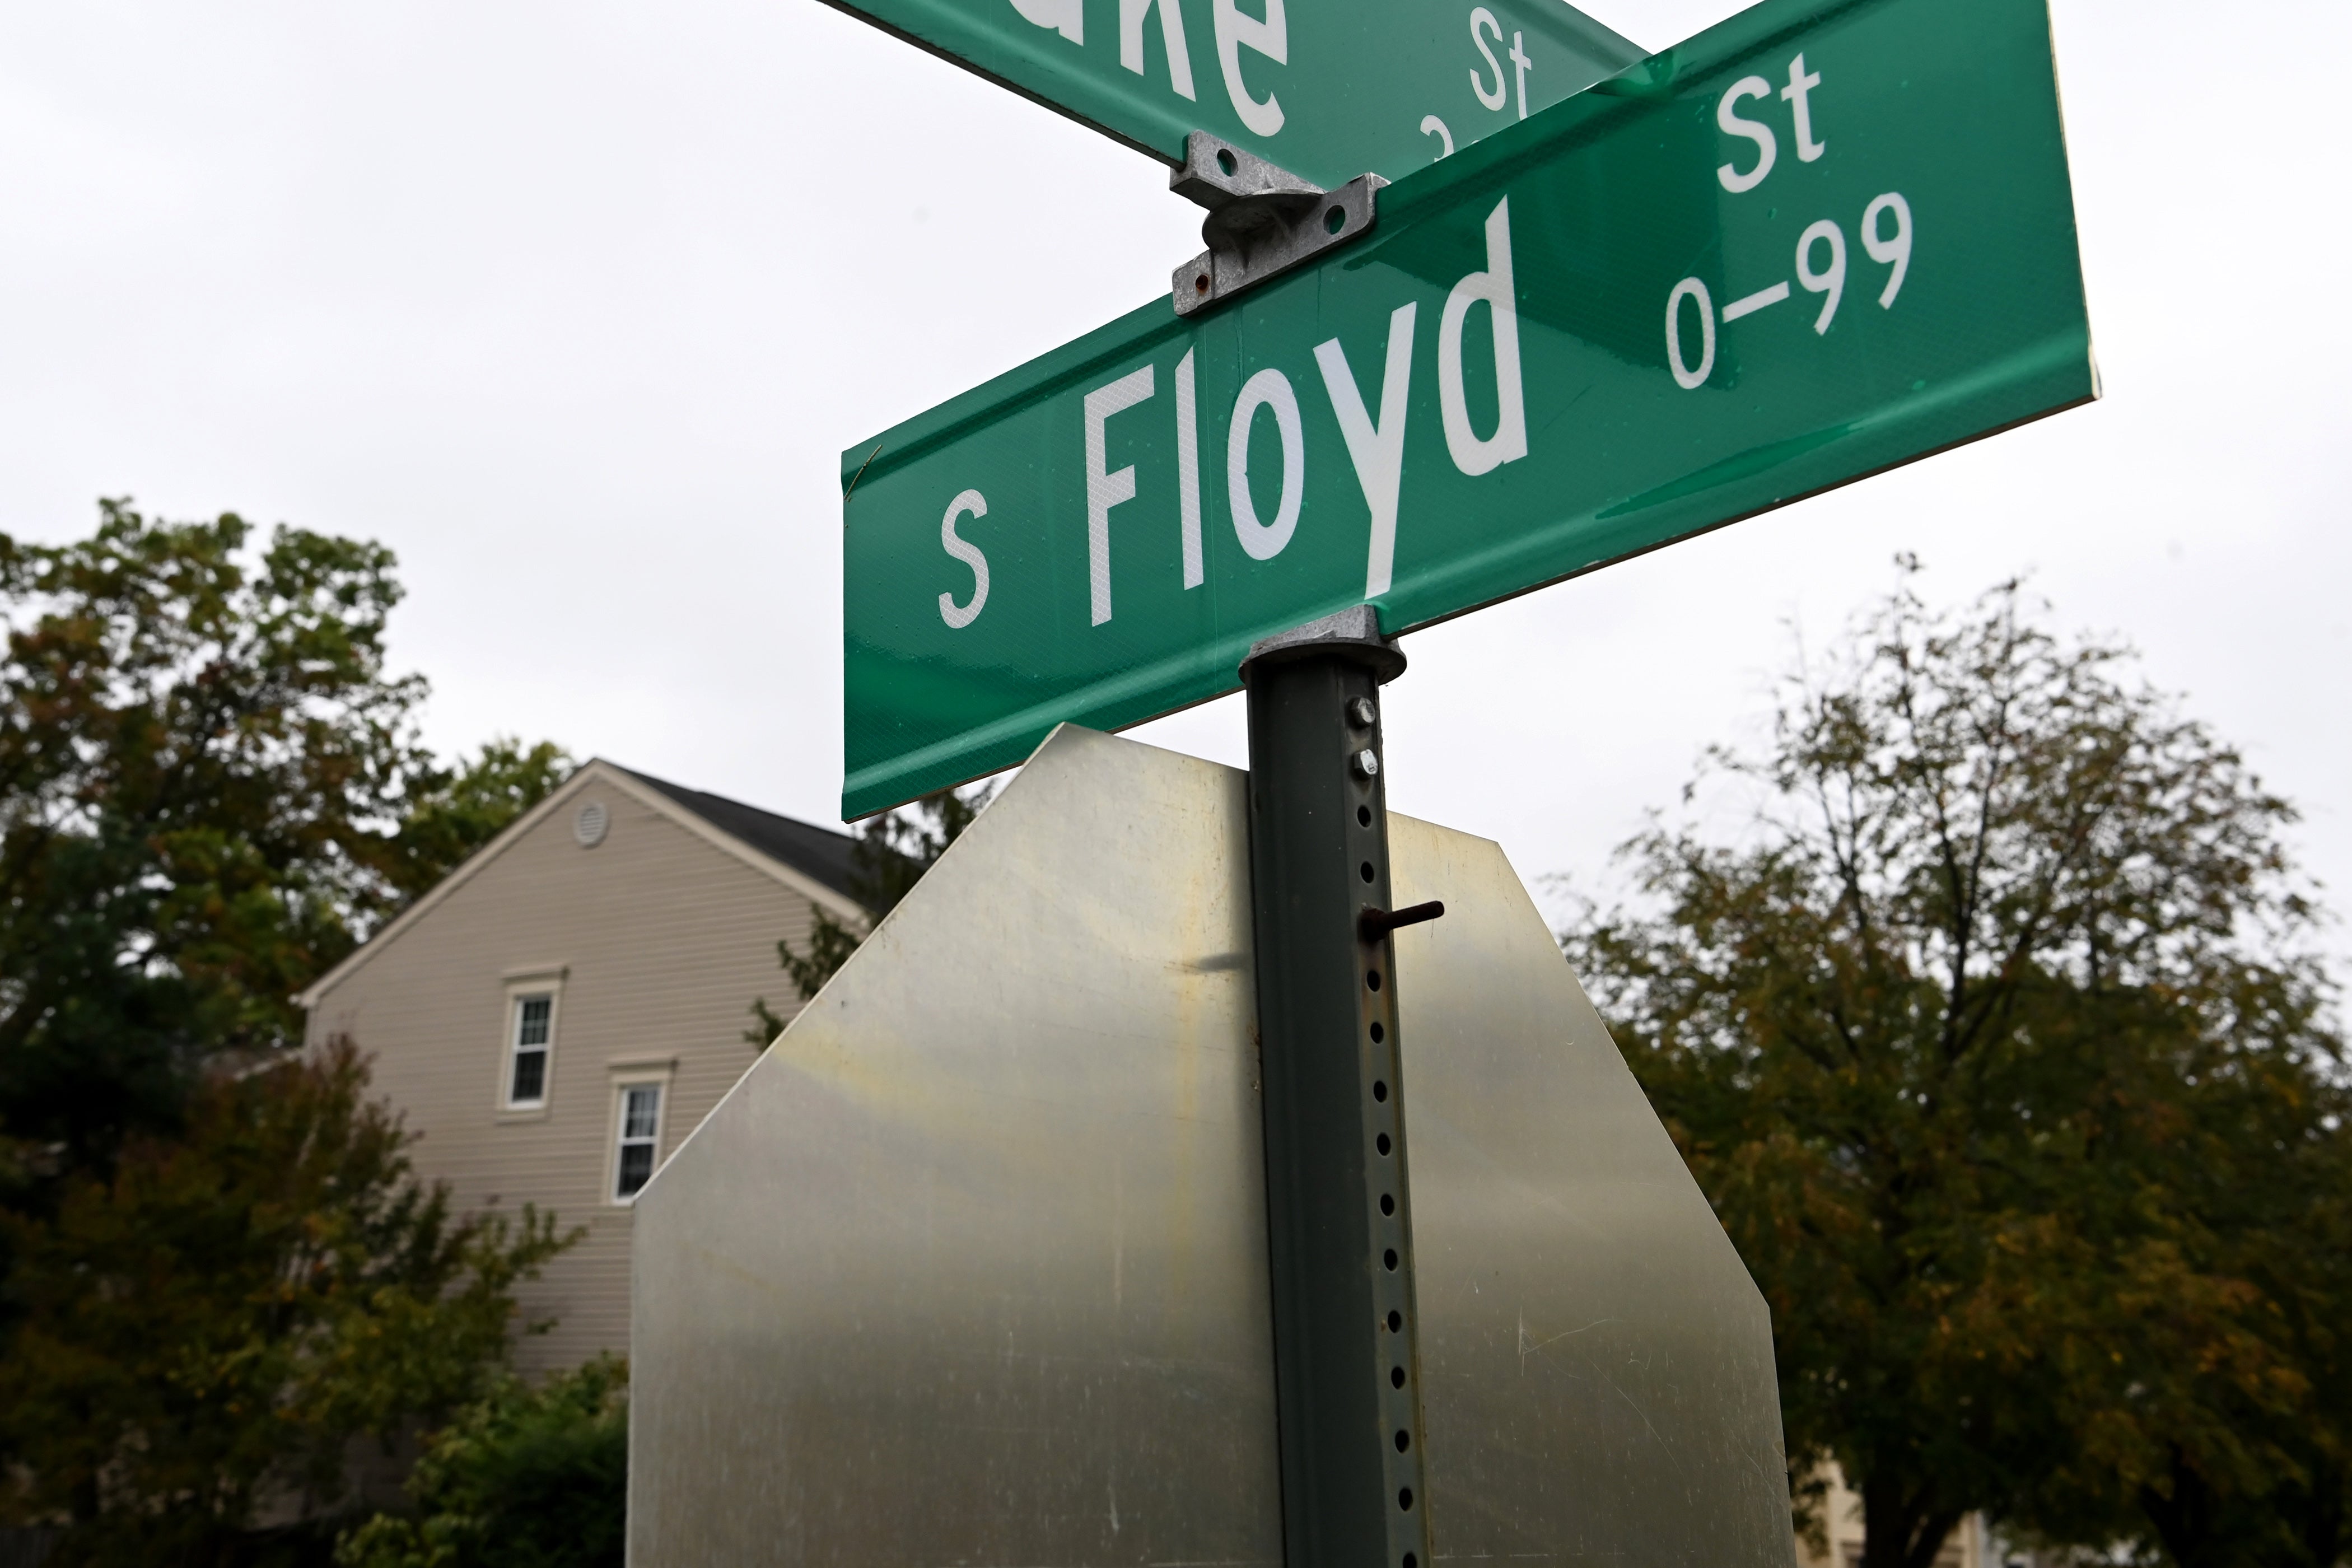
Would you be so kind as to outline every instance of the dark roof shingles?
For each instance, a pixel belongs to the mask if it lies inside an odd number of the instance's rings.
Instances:
[[[765,855],[807,875],[831,889],[854,899],[851,853],[856,841],[850,836],[757,808],[721,796],[690,789],[629,769],[623,770],[716,827]]]

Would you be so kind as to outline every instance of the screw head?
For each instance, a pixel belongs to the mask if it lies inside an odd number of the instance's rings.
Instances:
[[[1380,768],[1379,758],[1373,751],[1367,748],[1357,751],[1350,759],[1351,770],[1361,779],[1370,780],[1377,776]]]
[[[1370,698],[1358,697],[1350,700],[1347,705],[1347,716],[1350,723],[1358,729],[1370,730],[1375,723],[1377,713],[1373,703]]]

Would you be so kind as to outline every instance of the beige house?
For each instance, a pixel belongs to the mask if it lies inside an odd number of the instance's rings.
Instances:
[[[631,1195],[755,1060],[761,1047],[744,1040],[755,996],[788,1017],[801,1001],[775,951],[780,938],[805,943],[817,908],[852,924],[866,918],[850,893],[850,837],[593,760],[301,995],[311,1046],[347,1035],[373,1060],[373,1085],[422,1136],[411,1152],[420,1176],[448,1181],[458,1209],[517,1211],[527,1202],[587,1234],[522,1295],[525,1316],[557,1320],[552,1332],[518,1344],[517,1364],[533,1370],[572,1364],[601,1350],[627,1349]]]

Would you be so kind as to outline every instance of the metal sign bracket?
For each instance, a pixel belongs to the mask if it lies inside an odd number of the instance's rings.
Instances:
[[[1208,249],[1173,272],[1171,289],[1175,312],[1186,316],[1369,232],[1376,218],[1375,192],[1388,181],[1369,173],[1331,190],[1323,189],[1238,146],[1197,129],[1187,139],[1185,162],[1170,174],[1170,189],[1210,210],[1201,230]]]

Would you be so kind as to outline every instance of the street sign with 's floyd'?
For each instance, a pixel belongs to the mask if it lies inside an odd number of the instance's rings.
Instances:
[[[1147,152],[1181,164],[1190,132],[1204,129],[1323,187],[1370,172],[1395,179],[1570,95],[1640,58],[1638,47],[1559,0],[828,0],[842,9]]]
[[[1768,0],[1706,33],[1380,192],[1372,231],[1284,277],[1181,319],[1164,298],[844,454],[846,817],[1018,763],[1058,721],[1113,730],[1232,690],[1251,641],[1367,600],[1393,636],[2096,396],[2044,0]]]

